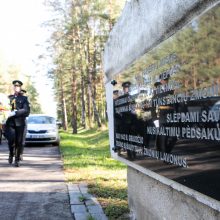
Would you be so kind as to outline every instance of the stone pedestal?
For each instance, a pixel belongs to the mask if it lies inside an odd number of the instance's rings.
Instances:
[[[188,219],[195,220],[215,220],[220,219],[220,213],[207,205],[200,202],[191,195],[188,195],[182,192],[177,191],[170,186],[164,184],[157,180],[152,178],[141,172],[133,168],[128,166],[127,170],[128,182],[128,194],[129,206],[134,220],[156,220],[160,219],[167,220],[184,220]]]
[[[167,177],[166,168],[161,166],[160,173],[158,167],[152,170],[152,164],[143,166],[143,161],[135,162],[132,158],[126,159],[126,156],[120,156],[112,150],[115,146],[114,142],[116,130],[114,130],[115,125],[118,125],[130,128],[130,124],[126,123],[126,117],[123,118],[123,123],[119,124],[115,123],[114,118],[114,111],[113,92],[117,91],[120,98],[120,91],[126,97],[126,92],[117,88],[117,85],[112,85],[111,81],[116,79],[121,87],[120,76],[127,76],[123,78],[132,82],[139,82],[134,85],[139,85],[141,81],[146,81],[152,66],[157,71],[158,64],[164,62],[154,62],[144,68],[142,64],[150,58],[142,57],[152,52],[155,48],[159,48],[162,43],[170,38],[199,16],[204,14],[215,6],[219,6],[220,0],[153,0],[128,0],[121,16],[111,32],[105,47],[105,51],[103,57],[106,82],[106,94],[109,123],[109,132],[110,148],[112,157],[124,163],[128,166],[128,192],[129,206],[133,215],[133,219],[140,220],[155,220],[159,219],[164,220],[184,220],[193,219],[215,220],[220,219],[220,203],[212,193],[213,198],[207,196],[199,192],[190,187],[186,187],[185,178],[181,184],[176,181],[177,177],[172,173]],[[192,171],[200,172],[200,176],[203,181],[204,188],[209,190],[213,188],[212,185],[207,186],[206,179],[212,180],[205,177],[203,172],[207,165],[202,163],[200,169],[191,167]],[[141,73],[147,77],[138,81],[137,75]],[[196,32],[199,23],[195,22],[192,25]],[[141,58],[142,65],[135,66],[136,62]],[[213,172],[219,172],[219,166],[217,165]],[[150,83],[156,87],[157,80]],[[120,133],[129,135],[131,133],[124,131]],[[165,71],[158,71],[158,76]],[[213,158],[220,158],[215,154]],[[171,54],[176,54],[174,49]],[[216,159],[216,165],[220,159]],[[211,159],[207,159],[207,164]],[[181,172],[178,169],[176,173]],[[197,183],[201,182],[196,179]],[[165,53],[169,50],[165,49]]]

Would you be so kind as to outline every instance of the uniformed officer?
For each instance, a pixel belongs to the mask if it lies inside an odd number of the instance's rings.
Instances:
[[[162,152],[169,153],[171,152],[177,140],[176,137],[170,137],[162,135],[157,135],[156,140],[156,144],[157,150]],[[164,127],[168,126],[166,121],[166,117],[168,113],[173,113],[175,109],[175,106],[173,105],[159,105],[161,106],[157,106],[157,111],[158,119],[156,124],[155,122],[155,126],[158,127]],[[163,98],[165,99],[170,95],[174,94],[174,90],[170,90],[166,91],[166,87],[168,84],[170,79],[170,75],[163,76],[165,75],[161,74],[160,74],[159,78],[160,82],[160,86],[159,84],[161,93],[157,94],[156,97],[159,98]]]
[[[127,135],[131,134],[135,134],[134,128],[133,124],[134,125],[136,121],[137,120],[136,115],[133,111],[133,110],[129,111],[126,111],[121,113],[121,122],[119,126],[120,130],[121,133],[123,134],[127,134]],[[130,81],[126,81],[122,83],[123,93],[124,93],[122,97],[124,98],[128,97],[127,98],[131,97],[129,93],[130,93],[131,83]],[[127,154],[129,158],[129,159],[133,159],[137,156],[136,155],[135,151],[130,151],[132,150],[127,149]],[[125,106],[131,104],[135,104],[132,102],[129,101],[131,100],[127,99],[128,101],[123,105]]]
[[[22,147],[20,156],[20,160],[23,161],[23,154],[25,143],[26,136],[27,130],[27,121],[25,118],[25,127],[23,137]],[[26,96],[27,91],[25,89],[21,89],[20,93],[22,96]]]
[[[127,81],[125,82],[123,82],[122,85],[124,94],[128,94],[129,93],[130,85],[131,87],[131,82]]]
[[[116,132],[119,132],[120,121],[120,117],[121,118],[119,114],[116,114],[115,109],[115,101],[114,103],[114,108],[113,106],[114,112],[114,138],[115,136],[114,143],[114,147],[111,149],[115,152],[117,152],[118,148],[116,146]],[[114,90],[113,93],[113,100],[116,100],[119,96],[119,90]]]
[[[28,115],[29,115],[30,111],[30,109],[28,99],[26,96],[22,96],[20,93],[21,91],[21,87],[23,84],[20,80],[15,80],[11,83],[14,85],[14,95],[9,96],[10,101],[11,111],[8,116],[8,118],[6,122],[6,127],[8,131],[13,130],[14,132],[14,148],[16,149],[13,149],[13,144],[10,140],[10,132],[7,133],[9,133],[8,137],[9,153],[9,158],[8,160],[11,165],[13,161],[14,151],[15,153],[15,165],[17,168],[20,164],[20,155],[22,150],[22,146],[25,127],[25,120]]]
[[[113,93],[113,100],[117,99],[119,96],[119,90],[114,90]]]

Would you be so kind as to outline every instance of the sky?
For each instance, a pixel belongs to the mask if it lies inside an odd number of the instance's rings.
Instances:
[[[56,105],[53,94],[52,85],[52,81],[49,81],[46,76],[48,70],[46,61],[38,59],[39,55],[45,52],[46,48],[45,42],[49,37],[50,34],[45,27],[42,27],[42,23],[50,19],[51,14],[43,4],[44,0],[0,0],[0,49],[9,64],[10,63],[20,65],[22,70],[30,76],[38,91],[39,95],[39,100],[42,106],[44,113],[56,116]]]

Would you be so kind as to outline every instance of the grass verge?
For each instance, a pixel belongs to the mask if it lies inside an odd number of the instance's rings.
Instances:
[[[105,131],[93,129],[91,130],[80,130],[78,134],[74,135],[67,132],[61,132],[61,150],[64,160],[64,167],[67,180],[75,183],[84,182],[88,183],[89,193],[93,194],[97,197],[109,219],[126,219],[126,216],[129,211],[128,207],[127,198],[126,166],[119,162],[111,158],[109,150],[108,132],[106,129]]]

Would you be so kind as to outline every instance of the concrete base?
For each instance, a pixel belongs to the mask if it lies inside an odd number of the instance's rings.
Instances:
[[[128,194],[129,206],[133,216],[133,220],[161,220],[184,220],[188,219],[195,220],[208,220],[215,220],[220,219],[220,212],[215,210],[210,207],[203,204],[198,201],[191,196],[185,194],[174,189],[170,186],[164,184],[140,172],[133,168],[128,166],[127,172],[128,180]]]

